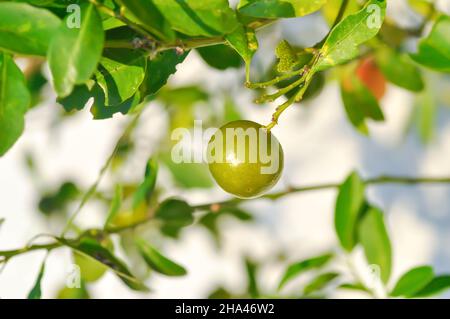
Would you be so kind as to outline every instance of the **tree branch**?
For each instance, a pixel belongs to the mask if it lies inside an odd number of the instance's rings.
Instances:
[[[381,176],[373,178],[369,178],[364,181],[365,185],[370,186],[383,185],[387,184],[408,185],[431,184],[450,184],[450,177],[420,177]],[[256,199],[264,199],[275,200],[290,195],[321,190],[336,189],[340,187],[341,183],[325,183],[325,184],[297,187],[290,188],[284,191],[265,195]],[[45,244],[39,244],[27,246],[19,249],[0,251],[0,256],[4,259],[0,259],[0,263],[6,262],[13,257],[33,251],[46,249],[51,250],[64,246],[59,242],[56,241]],[[229,200],[218,202],[214,202],[191,206],[196,211],[206,211],[210,210],[215,211],[223,207],[233,207],[250,200],[246,199],[233,198]],[[152,220],[154,216],[150,216],[140,221],[128,225],[112,228],[104,229],[104,234],[115,234],[141,226]],[[82,235],[74,239],[75,241],[80,239]]]

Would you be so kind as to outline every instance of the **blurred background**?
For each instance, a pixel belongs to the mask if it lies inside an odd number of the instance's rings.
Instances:
[[[349,123],[342,105],[338,83],[332,76],[327,76],[326,84],[318,96],[293,106],[282,115],[279,125],[272,130],[283,146],[286,160],[284,173],[275,191],[289,187],[342,181],[354,169],[366,178],[380,175],[441,177],[450,175],[450,78],[429,71],[424,74],[430,82],[434,103],[425,105],[416,96],[394,85],[389,85],[381,103],[386,119],[385,123],[369,123],[370,137],[362,136]],[[220,289],[237,295],[246,293],[248,280],[244,259],[258,265],[258,281],[261,291],[268,295],[274,292],[287,264],[331,250],[338,246],[333,224],[336,190],[289,195],[276,201],[262,200],[247,201],[242,207],[251,219],[225,215],[218,220],[215,230],[200,223],[183,229],[178,238],[155,238],[166,254],[188,268],[188,276],[176,278],[151,275],[147,281],[153,292],[144,294],[131,291],[110,272],[88,288],[92,298],[203,298]],[[92,184],[129,118],[119,113],[108,119],[93,121],[88,106],[79,112],[68,114],[56,102],[50,85],[45,83],[35,106],[27,115],[25,132],[16,145],[0,161],[0,218],[6,219],[0,230],[0,250],[22,247],[35,234],[60,232],[69,213],[76,208],[80,194]],[[276,104],[254,105],[255,92],[244,87],[244,71],[242,66],[220,70],[213,69],[196,51],[189,54],[158,99],[148,103],[131,143],[123,146],[123,158],[118,157],[114,164],[118,167],[102,181],[99,189],[108,192],[116,180],[132,183],[142,179],[147,159],[168,145],[171,130],[178,126],[193,124],[193,119],[203,119],[205,125],[218,126],[229,118],[243,118],[265,124],[269,121]],[[384,210],[393,246],[394,260],[392,282],[414,265],[431,264],[437,273],[450,272],[450,185],[424,185],[414,186],[380,185],[369,187],[369,199]],[[286,20],[267,27],[258,33],[260,48],[253,62],[251,75],[256,79],[263,78],[274,63],[274,49],[282,38],[294,45],[305,47],[320,41],[328,31],[328,25],[320,12],[303,18]],[[158,191],[161,197],[178,196],[193,204],[201,204],[230,198],[210,180],[204,169],[180,171],[162,163],[158,178]],[[37,251],[12,259],[0,276],[0,298],[24,298],[33,285],[45,252]],[[64,284],[72,262],[69,250],[62,248],[52,252],[47,263],[47,271],[42,283],[44,299],[56,297]],[[77,221],[79,228],[102,227],[108,209],[100,196],[84,208]],[[412,27],[421,23],[420,17],[403,1],[388,1],[388,16],[401,26]],[[333,290],[330,298],[367,297],[363,293]],[[285,293],[295,292],[301,282],[309,280],[306,276],[287,285]],[[440,1],[437,5],[450,15],[450,1]],[[364,267],[362,253],[356,250],[353,258]],[[345,267],[338,260],[331,266],[346,272]],[[49,79],[48,67],[43,64],[42,75]],[[119,256],[126,256],[114,237]],[[62,185],[66,198],[58,198]],[[140,271],[131,261],[133,271]]]

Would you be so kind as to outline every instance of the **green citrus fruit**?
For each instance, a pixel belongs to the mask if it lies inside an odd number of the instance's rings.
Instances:
[[[211,138],[208,145],[207,156],[210,171],[214,178],[221,188],[239,198],[253,198],[261,195],[273,187],[280,178],[283,167],[284,159],[282,147],[274,135],[266,130],[263,126],[257,123],[249,121],[240,120],[231,122],[219,128]]]

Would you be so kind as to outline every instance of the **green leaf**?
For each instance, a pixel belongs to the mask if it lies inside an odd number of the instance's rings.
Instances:
[[[184,61],[188,53],[188,52],[178,55],[175,50],[170,50],[161,53],[154,58],[148,63],[147,67],[146,78],[144,81],[143,88],[142,87],[143,96],[152,95],[156,93],[166,84],[169,77],[177,71],[176,66]]]
[[[185,268],[174,262],[164,256],[153,247],[144,240],[142,239],[137,239],[136,243],[141,254],[148,266],[152,269],[162,274],[169,276],[183,276],[187,274]]]
[[[384,115],[377,100],[370,91],[358,78],[353,75],[347,74],[349,75],[341,79],[341,95],[347,117],[353,126],[361,133],[367,135],[369,132],[366,123],[366,119],[371,119],[377,121],[384,121]]]
[[[170,225],[183,227],[189,225],[193,222],[193,218],[192,214],[194,209],[184,201],[177,199],[168,199],[162,202],[155,215],[156,218]]]
[[[346,283],[339,285],[339,289],[355,290],[357,291],[368,292],[367,288],[361,284],[359,283]]]
[[[168,199],[162,202],[155,214],[156,219],[162,222],[162,226],[161,228],[162,232],[169,236],[173,237],[177,237],[179,232],[181,228],[189,225],[193,223],[193,215],[194,209],[188,204],[184,201],[176,199]]]
[[[115,272],[124,283],[131,289],[141,291],[148,291],[149,289],[136,278],[128,269],[125,263],[112,254],[108,249],[104,247],[93,238],[83,237],[76,241],[72,241],[62,238],[55,238],[64,245],[71,248],[75,251],[86,257],[89,257],[103,264]]]
[[[350,251],[353,249],[356,244],[356,225],[365,203],[365,187],[364,183],[357,172],[353,172],[339,188],[339,192],[336,200],[334,221],[335,223],[335,230],[341,245],[345,250]]]
[[[381,280],[386,283],[390,277],[392,264],[392,256],[390,239],[385,226],[383,214],[378,208],[370,208],[363,216],[359,223],[358,232],[358,240],[363,246],[367,261],[371,264],[379,266],[380,272]]]
[[[51,41],[48,53],[48,60],[53,79],[55,89],[59,97],[67,97],[71,92],[76,84],[82,84],[88,81],[96,70],[102,52],[104,40],[104,33],[101,18],[96,8],[93,4],[81,5],[81,23],[80,28],[68,28],[67,20],[70,16],[61,25]]]
[[[414,92],[418,92],[424,89],[424,84],[420,70],[415,66],[407,55],[398,53],[390,49],[386,48],[378,51],[376,56],[378,65],[388,81],[398,86]]]
[[[450,275],[442,275],[436,277],[429,282],[426,286],[412,296],[412,297],[416,298],[420,298],[429,297],[439,294],[450,288]]]
[[[260,292],[259,290],[257,278],[258,264],[247,258],[245,260],[245,265],[247,276],[248,287],[247,290],[249,294],[252,299],[255,299],[260,297]]]
[[[327,2],[322,9],[322,12],[325,19],[327,23],[331,26],[334,22],[336,18],[338,12],[343,2],[343,0],[334,0],[332,1],[327,1]],[[360,5],[358,0],[345,0],[348,1],[347,7],[344,13],[343,18],[345,18],[350,14],[356,13],[356,12],[360,10]]]
[[[90,296],[85,283],[83,282],[85,281],[81,281],[81,284],[79,288],[73,287],[75,288],[70,288],[65,285],[59,290],[57,297],[57,299],[90,299]]]
[[[45,56],[51,40],[57,29],[60,24],[59,18],[47,10],[34,7],[25,3],[2,2],[0,5],[0,48],[15,53]]]
[[[132,204],[133,209],[137,209],[142,202],[148,202],[152,194],[155,187],[158,169],[158,165],[155,159],[150,159],[147,163],[145,172],[145,176],[143,182],[139,186],[133,196],[133,206]]]
[[[213,184],[207,165],[203,163],[175,163],[171,158],[170,154],[167,154],[163,156],[162,155],[161,159],[166,167],[168,168],[172,175],[177,185],[183,188],[209,188],[213,186]]]
[[[322,255],[304,260],[290,265],[285,272],[279,284],[278,289],[282,289],[287,283],[293,279],[306,271],[319,268],[325,265],[333,258],[333,254],[328,253],[323,255]]]
[[[250,67],[252,59],[254,55],[258,48],[258,42],[254,30],[240,25],[236,30],[229,34],[225,37],[229,45],[234,48],[243,59],[246,65],[246,80],[249,81],[250,79]]]
[[[87,86],[83,84],[84,85],[79,85],[75,86],[71,94],[63,98],[57,98],[57,102],[63,106],[66,112],[70,112],[74,110],[80,110],[84,108],[88,101],[92,96],[91,92]]]
[[[107,218],[105,222],[104,226],[105,230],[112,221],[113,221],[120,209],[122,204],[123,194],[123,189],[121,185],[117,184],[115,188],[114,196],[111,202]]]
[[[436,101],[436,97],[431,89],[429,84],[422,93],[417,96],[415,103],[415,118],[420,140],[425,144],[429,143],[433,138],[435,134],[435,128],[437,116],[438,108],[438,102]]]
[[[136,93],[144,79],[147,62],[147,59],[145,53],[141,51],[126,49],[105,49],[98,68],[95,74],[98,84],[103,90],[105,94],[105,105],[118,105],[131,97]]]
[[[319,291],[323,289],[330,283],[338,277],[339,275],[338,273],[330,272],[331,273],[326,273],[318,275],[317,277],[313,279],[310,283],[306,285],[303,291],[304,295],[309,295],[315,292]]]
[[[269,19],[282,18],[301,17],[312,13],[320,9],[328,0],[241,0],[238,8],[241,14],[258,18],[267,18]]]
[[[363,9],[356,13],[348,16],[335,27],[327,38],[320,52],[320,56],[314,67],[315,71],[323,70],[350,60],[359,54],[358,46],[374,37],[379,31],[382,25],[384,19],[386,8],[386,0],[370,0]]]
[[[1,228],[5,221],[5,218],[0,218],[0,228]]]
[[[126,8],[125,13],[126,16],[127,12],[131,13],[135,19],[139,21],[144,27],[146,29],[159,38],[159,39],[167,41],[174,40],[175,38],[175,32],[170,28],[170,24],[158,10],[153,2],[148,0],[119,0],[119,5],[120,4]]]
[[[427,38],[420,40],[418,51],[416,54],[410,54],[413,60],[422,65],[435,70],[445,72],[450,72],[450,17],[443,15],[436,22]]]
[[[47,258],[46,256],[44,260],[42,263],[37,277],[34,285],[28,295],[28,299],[41,299],[42,294],[41,289],[41,284],[45,271],[45,265]]]
[[[57,214],[63,216],[67,211],[67,209],[72,202],[77,199],[80,194],[80,190],[78,189],[77,185],[70,181],[64,181],[56,191],[49,192],[44,194],[40,200],[38,206],[40,211],[46,215]]]
[[[239,108],[231,97],[226,97],[224,103],[224,114],[223,118],[225,123],[244,119],[243,118],[242,115],[239,110]]]
[[[235,30],[238,25],[237,19],[234,11],[230,8],[227,0],[205,0],[201,1],[195,0],[151,0],[169,22],[173,29],[190,36],[216,36],[228,34]]]
[[[434,272],[432,267],[428,266],[420,266],[422,267],[417,267],[410,270],[404,274],[402,276],[397,282],[390,295],[396,297],[403,296],[410,297],[425,287],[429,283],[430,283],[434,276]]]
[[[198,52],[205,62],[210,66],[219,70],[224,70],[230,68],[239,68],[242,64],[242,59],[233,49],[226,45],[219,44],[219,45],[197,48]]]
[[[30,104],[30,95],[23,75],[21,71],[14,62],[11,56],[5,53],[0,53],[0,156],[4,155],[14,144],[18,139],[22,133],[24,128],[24,116]]]
[[[100,86],[96,84],[92,89],[91,93],[94,98],[94,102],[91,107],[90,111],[94,118],[95,119],[105,119],[113,117],[114,114],[119,113],[126,114],[135,107],[137,107],[141,101],[140,95],[139,91],[134,95],[120,104],[106,106],[105,101],[105,96],[103,91]]]

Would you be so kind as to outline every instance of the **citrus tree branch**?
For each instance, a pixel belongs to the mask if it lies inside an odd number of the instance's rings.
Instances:
[[[388,184],[407,185],[432,184],[450,184],[450,177],[411,177],[389,176],[381,176],[367,179],[363,182],[368,186],[384,185]],[[275,200],[293,194],[332,189],[336,189],[340,187],[341,183],[327,183],[323,184],[289,188],[283,191],[262,196],[258,199],[264,199]],[[0,263],[6,262],[13,257],[33,251],[40,250],[51,250],[64,246],[60,241],[55,241],[43,244],[28,245],[22,248],[11,250],[0,251]],[[191,206],[196,212],[204,211],[216,211],[221,208],[233,207],[250,200],[246,199],[233,198],[229,200],[218,202],[214,202]],[[106,234],[116,234],[128,230],[136,228],[145,224],[152,220],[154,216],[149,216],[148,218],[123,226],[105,229],[103,232]],[[81,236],[71,240],[77,241],[84,235],[79,235]]]

